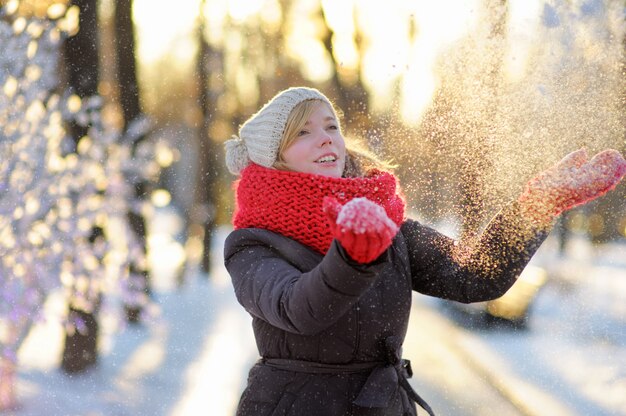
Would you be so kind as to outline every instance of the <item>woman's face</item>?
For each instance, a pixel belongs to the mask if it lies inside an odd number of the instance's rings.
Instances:
[[[333,177],[341,177],[344,169],[346,152],[344,139],[340,131],[339,123],[334,114],[327,104],[321,102],[315,109],[293,141],[283,152],[282,157],[288,169],[299,172],[316,174]]]

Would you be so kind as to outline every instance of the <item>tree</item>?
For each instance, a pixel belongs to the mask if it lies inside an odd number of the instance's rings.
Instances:
[[[79,21],[80,28],[76,34],[65,41],[64,50],[64,58],[68,84],[71,92],[81,99],[87,99],[98,95],[99,69],[98,21],[97,0],[72,0],[71,5],[79,7]],[[94,310],[88,311],[70,302],[69,309],[69,329],[66,334],[61,366],[65,372],[71,373],[83,371],[96,363],[97,357],[98,323],[96,315],[99,305],[100,299],[94,299]],[[73,120],[69,123],[69,130],[75,146],[73,150],[76,151],[82,138],[88,135],[89,125]],[[102,237],[102,230],[97,227],[93,227],[91,239],[94,244]]]
[[[66,239],[80,238],[80,233],[67,222],[64,214],[72,214],[71,208],[62,206],[68,195],[63,173],[49,162],[58,160],[63,132],[55,127],[61,116],[62,100],[52,93],[56,63],[54,52],[58,46],[58,40],[53,34],[60,34],[52,21],[22,18],[11,11],[0,18],[0,43],[4,46],[0,58],[0,155],[0,268],[0,411],[16,407],[15,382],[18,362],[17,354],[33,323],[42,318],[42,305],[48,294],[60,286],[59,276],[62,266]],[[35,70],[40,76],[31,76]]]
[[[221,56],[207,41],[205,35],[205,20],[203,11],[205,7],[205,0],[201,0],[200,5],[200,13],[198,18],[197,35],[199,48],[196,69],[198,88],[198,104],[200,108],[202,121],[199,126],[197,135],[199,152],[194,194],[193,220],[201,224],[203,231],[203,251],[201,263],[201,268],[204,273],[208,273],[211,268],[211,241],[213,237],[216,225],[217,195],[217,183],[220,171],[219,154],[216,144],[211,137],[211,125],[215,117],[215,109],[217,105],[217,95],[215,82],[211,82],[212,76],[212,71],[218,72],[221,66]]]
[[[134,25],[132,19],[132,0],[116,0],[115,11],[115,48],[117,60],[117,75],[119,86],[119,98],[124,124],[122,137],[131,137],[126,134],[133,125],[138,123],[142,124],[146,121],[141,109],[140,100],[140,93],[136,70]],[[146,221],[140,210],[131,208],[127,214],[128,221],[142,249],[140,257],[133,260],[130,265],[131,283],[135,290],[151,294],[149,272],[146,259],[147,248],[146,233]],[[142,308],[141,303],[125,304],[127,319],[131,322],[139,321]],[[149,183],[145,180],[141,180],[134,183],[134,189],[135,197],[139,199],[145,198]],[[131,157],[136,157],[138,145],[146,138],[145,133],[134,137],[130,145],[132,150]]]
[[[58,71],[60,43],[66,37],[60,21],[74,21],[79,12],[77,6],[57,12],[56,20],[40,19],[13,11],[0,18],[0,41],[5,49],[0,58],[0,118],[3,122],[0,128],[0,219],[0,403],[0,409],[11,408],[16,402],[13,388],[17,363],[17,352],[34,322],[43,318],[43,304],[51,291],[66,290],[71,313],[67,318],[69,342],[73,335],[85,335],[90,323],[80,318],[82,312],[94,312],[104,286],[104,269],[102,259],[107,252],[120,259],[119,268],[123,270],[128,247],[122,247],[118,253],[105,237],[105,227],[93,227],[113,222],[119,208],[126,208],[124,181],[120,180],[120,167],[125,161],[123,149],[106,150],[114,145],[114,135],[104,133],[98,116],[101,100],[97,96],[82,100],[76,95],[55,92],[59,86]],[[71,124],[84,135],[77,141],[65,128]],[[74,33],[76,29],[63,24],[68,33]]]

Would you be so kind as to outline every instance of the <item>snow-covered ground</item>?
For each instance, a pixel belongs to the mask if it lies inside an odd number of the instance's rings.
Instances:
[[[548,281],[538,294],[532,308],[528,328],[520,330],[486,329],[460,329],[464,335],[457,337],[460,348],[475,365],[485,368],[495,384],[514,400],[520,401],[530,415],[626,415],[626,242],[621,242],[594,247],[582,237],[574,236],[564,256],[558,255],[556,239],[550,238],[541,248],[531,263],[545,269],[548,274]],[[436,302],[423,300],[434,306]]]
[[[160,312],[146,325],[123,325],[115,315],[103,316],[100,348],[100,360],[97,366],[84,374],[68,376],[58,369],[62,350],[63,332],[57,320],[50,319],[33,330],[19,354],[20,365],[18,391],[21,407],[7,414],[19,416],[38,416],[181,415],[230,415],[243,387],[247,370],[257,358],[249,317],[236,302],[229,280],[221,263],[221,244],[216,244],[214,253],[216,270],[208,276],[195,270],[188,271],[184,284],[177,286],[176,275],[182,247],[172,235],[180,225],[179,220],[172,212],[162,211],[151,228],[152,233],[155,300]],[[60,316],[65,308],[60,296],[52,296],[46,304],[49,316]],[[216,237],[221,242],[227,229]]]
[[[221,241],[228,229],[220,231],[214,254],[214,270],[209,277],[193,270],[189,271],[182,286],[176,286],[175,275],[182,248],[169,231],[177,227],[177,217],[163,210],[153,231],[156,297],[161,313],[151,324],[121,327],[119,321],[110,317],[102,322],[101,358],[98,366],[87,373],[70,377],[58,370],[62,341],[62,329],[52,320],[37,327],[21,350],[18,391],[21,408],[7,414],[19,416],[52,415],[173,415],[231,415],[244,383],[247,370],[257,358],[250,326],[250,319],[234,299],[228,277],[221,265]],[[409,331],[427,331],[436,324],[440,334],[475,373],[494,386],[527,415],[626,415],[626,246],[620,243],[595,250],[584,239],[578,238],[571,243],[567,257],[558,257],[553,240],[546,242],[532,263],[548,270],[549,280],[536,299],[528,328],[524,330],[487,330],[458,326],[441,310],[438,301],[416,294],[416,317]],[[419,359],[419,341],[405,344],[405,357]],[[52,297],[47,305],[51,313],[60,314],[64,308],[58,297]],[[497,411],[482,410],[481,415],[497,415]],[[458,392],[473,388],[465,384]]]
[[[582,238],[573,240],[565,258],[559,258],[549,242],[537,256],[537,262],[545,267],[552,279],[538,297],[529,331],[520,337],[515,334],[497,333],[485,338],[496,351],[513,351],[511,361],[516,371],[533,384],[567,404],[574,414],[599,415],[626,415],[626,244],[622,242],[595,248]]]

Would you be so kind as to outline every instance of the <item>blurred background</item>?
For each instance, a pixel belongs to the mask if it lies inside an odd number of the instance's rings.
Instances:
[[[58,314],[63,327],[61,368],[68,374],[80,374],[98,362],[99,331],[107,328],[107,316],[120,309],[126,323],[149,323],[160,289],[185,286],[191,275],[215,276],[219,267],[220,234],[228,230],[233,208],[232,180],[223,163],[223,142],[238,132],[239,125],[282,89],[301,85],[319,88],[341,109],[344,135],[366,142],[374,150],[395,163],[412,216],[454,237],[467,238],[477,234],[496,211],[516,197],[531,177],[582,146],[591,154],[610,147],[626,152],[625,86],[626,6],[623,0],[469,0],[360,2],[355,0],[30,0],[1,0],[0,117],[0,239],[2,294],[0,334],[3,350],[0,368],[0,409],[15,408],[18,352],[34,326],[53,315],[42,306],[57,295],[64,305]],[[626,258],[626,186],[622,183],[613,193],[563,216],[550,236],[551,259],[593,259],[589,253],[610,253],[609,259]],[[478,306],[481,312],[522,324],[539,289],[549,280],[574,281],[571,262],[556,271],[546,267],[551,261],[527,272],[527,287],[519,290],[513,308],[504,302]],[[624,309],[616,309],[617,333],[624,335]]]

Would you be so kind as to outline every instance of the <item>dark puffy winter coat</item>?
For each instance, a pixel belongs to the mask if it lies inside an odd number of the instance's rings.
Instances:
[[[225,241],[225,265],[231,276],[237,299],[253,317],[253,329],[261,359],[250,371],[247,386],[239,402],[238,415],[316,415],[415,415],[417,398],[405,379],[411,375],[406,361],[401,359],[401,345],[406,334],[413,290],[425,294],[467,303],[494,299],[505,293],[528,262],[547,234],[534,231],[519,218],[516,205],[512,205],[495,217],[475,244],[464,253],[455,249],[455,241],[411,219],[404,223],[389,249],[373,263],[365,265],[354,263],[335,240],[325,256],[296,241],[266,230],[253,228],[234,230]]]

